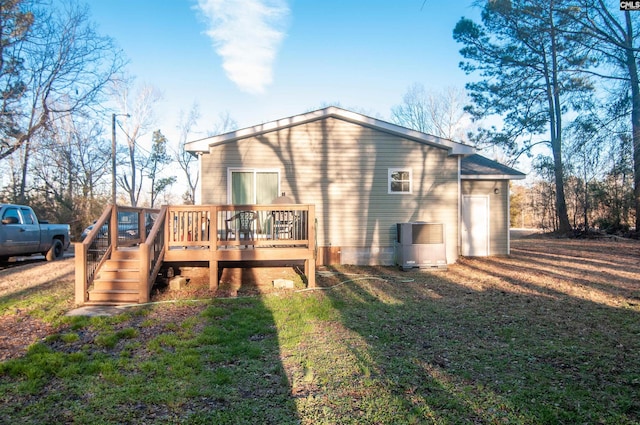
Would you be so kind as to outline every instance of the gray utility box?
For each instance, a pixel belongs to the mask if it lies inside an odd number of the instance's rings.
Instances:
[[[445,231],[445,227],[444,223],[411,222],[405,223],[397,223],[397,236],[395,246],[396,264],[404,270],[408,270],[412,268],[433,268],[446,269],[447,265],[446,254]]]

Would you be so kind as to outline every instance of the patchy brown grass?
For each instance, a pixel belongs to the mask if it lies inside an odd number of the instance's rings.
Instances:
[[[24,353],[28,346],[54,332],[56,327],[50,323],[73,306],[74,258],[53,262],[44,262],[40,260],[27,260],[0,265],[0,361],[8,359]]]
[[[71,414],[79,424],[93,421],[143,423],[152,419],[168,423],[502,423],[534,424],[545,423],[640,424],[640,242],[613,239],[577,240],[534,237],[513,241],[510,257],[464,258],[444,271],[403,271],[390,267],[327,267],[319,270],[317,291],[275,291],[269,286],[272,278],[283,277],[281,269],[245,272],[229,271],[218,295],[235,296],[239,299],[200,303],[157,304],[103,321],[75,320],[56,330],[40,327],[30,341],[40,340],[44,333],[55,333],[25,355],[22,348],[0,364],[0,388],[6,395],[0,404],[0,413],[12,420],[51,418],[63,419]],[[46,324],[35,315],[44,304],[27,303],[33,293],[48,292],[61,284],[46,280],[15,291],[15,305],[10,290],[2,294],[5,305],[1,319]],[[206,281],[193,280],[184,291],[155,293],[154,302],[209,297]],[[60,388],[69,396],[63,408],[58,408]],[[57,367],[44,377],[40,371],[49,361]],[[91,409],[87,409],[84,393],[91,393]],[[29,372],[41,380],[29,380]]]
[[[385,408],[402,416],[407,422],[468,423],[640,423],[640,319],[640,244],[636,241],[556,239],[539,237],[514,240],[510,257],[463,258],[446,271],[412,271],[407,273],[386,267],[337,267],[320,274],[319,283],[336,287],[326,293],[340,312],[340,319],[314,326],[311,336],[286,352],[285,369],[292,373],[290,380],[295,394],[313,395],[297,403],[314,418],[328,419],[322,411],[328,404],[338,411],[328,418],[338,421],[356,411],[365,422],[374,418],[375,399],[390,392]],[[313,377],[308,364],[325,365],[317,368],[333,372]],[[318,389],[318,381],[335,390],[332,394]]]

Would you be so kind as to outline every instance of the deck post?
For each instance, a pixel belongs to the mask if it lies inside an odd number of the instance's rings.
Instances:
[[[218,278],[218,262],[216,258],[215,260],[215,254],[213,254],[212,258],[209,263],[210,278],[210,283],[209,287],[211,291],[217,291],[219,285]]]
[[[117,250],[118,244],[119,231],[118,226],[118,210],[117,205],[114,204],[112,209],[110,221],[110,242],[113,251]]]
[[[80,242],[74,243],[75,261],[75,305],[82,305],[87,301],[88,297],[86,284],[87,280],[87,274],[86,245]]]
[[[311,258],[305,259],[305,275],[307,276],[308,288],[315,288],[316,284],[315,268],[316,256],[316,228],[315,205],[309,205],[308,214],[308,248],[311,253]]]
[[[145,244],[141,244],[138,249],[139,251],[139,257],[140,261],[139,266],[139,274],[138,295],[139,303],[142,304],[149,302],[150,298],[149,278],[150,272],[149,268],[150,262],[150,246]]]
[[[210,210],[209,242],[210,246],[209,270],[210,276],[209,278],[210,282],[209,286],[211,291],[217,291],[219,285],[218,276],[218,255],[217,251],[218,247],[218,209],[216,206],[212,206]]]
[[[315,264],[315,260],[316,259],[312,258],[310,259],[306,259],[305,262],[305,274],[307,278],[307,284],[308,288],[314,288],[316,287]]]

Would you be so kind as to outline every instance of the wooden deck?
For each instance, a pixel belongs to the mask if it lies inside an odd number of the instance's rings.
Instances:
[[[164,263],[185,263],[202,262],[208,265],[210,272],[210,290],[218,289],[219,263],[224,262],[274,261],[295,260],[303,261],[308,287],[315,287],[315,210],[313,205],[287,204],[272,205],[216,205],[194,206],[166,206],[159,210],[151,210],[109,206],[97,222],[92,231],[83,242],[76,244],[76,304],[114,304],[126,302],[147,302],[159,270]],[[123,232],[122,218],[129,218],[127,230]],[[137,228],[137,234],[132,234],[131,228]],[[124,246],[129,253],[123,257]]]

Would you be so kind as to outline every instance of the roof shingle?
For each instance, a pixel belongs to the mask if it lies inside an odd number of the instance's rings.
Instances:
[[[461,160],[461,168],[460,170],[462,179],[524,179],[526,174],[477,154],[463,157]]]

